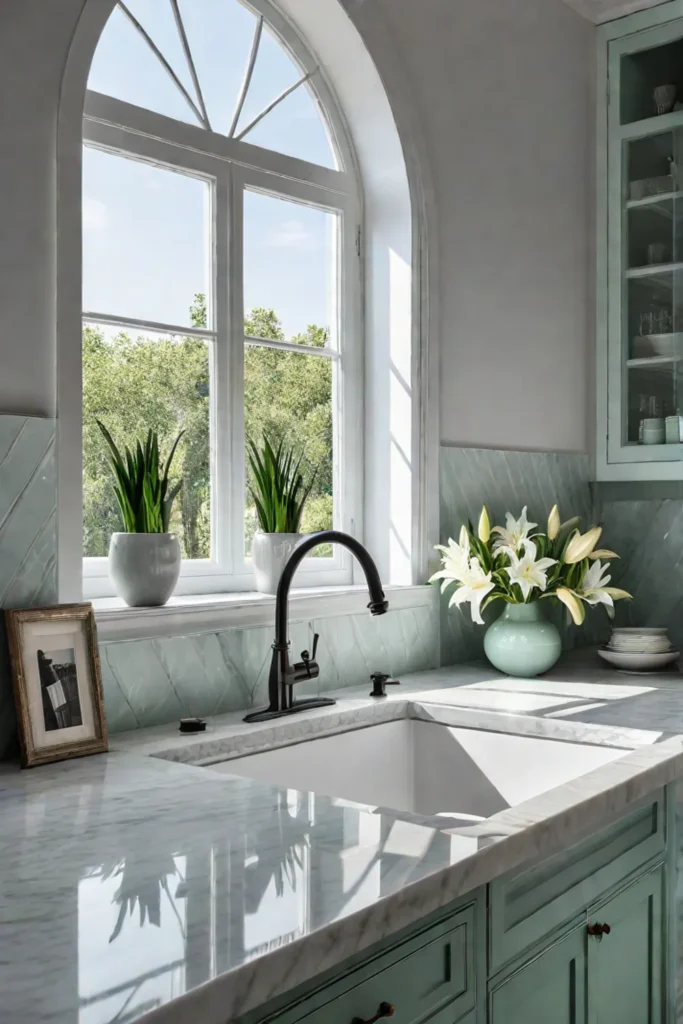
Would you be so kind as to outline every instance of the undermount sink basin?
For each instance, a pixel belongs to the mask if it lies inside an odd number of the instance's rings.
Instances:
[[[457,727],[406,719],[309,740],[212,765],[210,769],[291,788],[426,816],[442,815],[462,819],[463,824],[486,818],[576,778],[623,755],[626,751],[607,747]]]

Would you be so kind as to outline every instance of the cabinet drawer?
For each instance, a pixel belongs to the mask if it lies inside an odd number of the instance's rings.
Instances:
[[[304,998],[277,1015],[265,1018],[278,1024],[351,1024],[355,1017],[366,1020],[375,1016],[382,1001],[389,1003],[396,1009],[390,1024],[415,1024],[448,1008],[448,1023],[458,1021],[474,1008],[476,1000],[475,961],[477,918],[475,903],[465,907],[447,920],[424,931],[398,947],[369,961],[338,981]],[[482,935],[479,939],[483,950],[484,944]]]
[[[665,813],[663,797],[660,793],[656,800],[650,800],[614,823],[568,849],[542,860],[519,873],[496,880],[490,887],[490,964],[492,973],[526,949],[567,922],[651,859],[663,853],[665,845]]]

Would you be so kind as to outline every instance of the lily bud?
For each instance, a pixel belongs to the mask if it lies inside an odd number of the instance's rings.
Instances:
[[[610,560],[621,557],[616,552],[606,549],[598,549],[591,552],[588,557],[592,560]]]
[[[467,527],[463,524],[461,528],[459,539],[459,545],[464,548],[469,546],[469,537]]]
[[[548,519],[547,532],[548,538],[552,541],[554,541],[560,532],[561,524],[558,505],[556,504],[551,511]]]
[[[579,626],[582,625],[585,619],[585,609],[583,604],[577,597],[574,592],[566,588],[557,588],[556,596],[568,609],[575,625]]]
[[[582,535],[577,532],[571,539],[567,547],[564,557],[565,564],[575,564],[590,556],[600,538],[602,531],[602,527],[594,527]]]
[[[488,511],[486,505],[483,505],[478,524],[478,535],[480,542],[487,544],[491,535],[491,526]]]

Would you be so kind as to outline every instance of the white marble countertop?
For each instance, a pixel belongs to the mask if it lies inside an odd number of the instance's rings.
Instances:
[[[2,1024],[121,1024],[128,1021],[221,1024],[306,981],[498,875],[590,832],[653,790],[683,775],[683,676],[624,676],[585,658],[567,661],[543,680],[510,680],[487,668],[458,667],[409,677],[386,701],[370,701],[367,685],[339,694],[338,706],[275,722],[246,727],[238,714],[211,721],[208,733],[187,737],[168,726],[112,737],[110,754],[23,772],[4,765],[0,774],[0,983]],[[199,766],[297,741],[404,717],[620,749],[616,760],[471,826],[450,828],[438,822],[229,776]]]

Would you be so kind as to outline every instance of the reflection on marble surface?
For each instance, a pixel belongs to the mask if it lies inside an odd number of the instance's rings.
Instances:
[[[184,716],[208,716],[267,704],[267,682],[273,636],[273,627],[258,627],[177,637],[100,643],[103,686],[110,733],[173,722]],[[355,685],[377,670],[400,675],[433,667],[439,662],[437,592],[429,606],[401,609],[373,618],[367,614],[335,617],[290,624],[290,637],[294,650],[310,649],[312,633],[320,633],[318,656],[322,675],[307,688],[304,683],[297,688],[300,697]]]
[[[220,999],[210,998],[191,1019],[223,1023],[234,1012],[265,999],[291,975],[316,973],[366,942],[353,929],[338,941],[317,938],[303,960],[296,943],[320,926],[333,924],[451,863],[452,838],[439,831],[322,797],[300,793],[133,755],[113,755],[18,776],[0,792],[3,946],[6,952],[0,960],[3,1024],[50,1021],[89,1024],[131,1020],[241,965],[251,977],[228,979]],[[262,965],[264,954],[291,949],[285,964],[266,978],[251,965]],[[369,937],[401,925],[383,912],[374,924]],[[479,841],[475,837],[456,840],[459,857],[476,852]]]
[[[457,538],[462,522],[478,522],[482,502],[487,504],[493,521],[503,521],[507,511],[517,514],[527,504],[530,518],[544,528],[549,511],[557,502],[564,517],[579,515],[585,524],[593,519],[593,505],[589,483],[591,476],[591,458],[587,455],[484,450],[442,446],[440,453],[440,532],[443,544],[451,537]],[[446,597],[441,600],[441,642],[442,664],[453,664],[482,657],[484,629],[473,624],[468,611],[448,610]],[[601,641],[607,628],[602,616],[590,615],[580,632],[567,624],[564,612],[557,608],[554,620],[564,633],[565,649]],[[485,616],[486,622],[494,621],[499,613],[496,605]]]
[[[56,503],[55,420],[20,416],[0,415],[0,608],[30,607],[55,603],[56,598]],[[15,731],[15,723],[11,679],[4,630],[4,623],[0,617],[0,758],[4,755]]]
[[[161,759],[160,751],[186,761],[207,753],[204,744],[222,744],[224,757],[241,748],[247,734],[273,737],[273,725],[250,729],[238,722],[214,725],[208,738],[182,737],[170,726],[114,738],[112,754],[24,772],[0,770],[0,891],[2,1024],[118,1024],[144,1016],[170,1024],[221,1024],[314,977],[527,860],[559,849],[623,812],[636,801],[683,775],[683,738],[644,743],[580,777],[473,824],[449,828],[449,824],[332,797],[296,791]],[[610,673],[594,668],[597,690],[615,711],[612,726],[542,718],[538,712],[505,714],[482,707],[458,706],[460,688],[480,695],[524,682],[465,668],[424,674],[406,682],[401,698],[373,703],[357,694],[327,712],[335,729],[361,720],[406,717],[470,726],[483,721],[502,732],[627,746],[639,736],[620,725],[619,709],[646,698],[643,682],[617,681],[609,700]],[[582,694],[571,692],[572,678],[553,677],[539,682],[557,695],[589,697],[590,672],[577,669],[572,679]],[[281,724],[287,742],[325,724],[324,715],[313,712]],[[450,681],[453,703],[429,703],[435,686],[440,697]],[[641,710],[642,726],[653,725],[660,711],[649,720]]]

